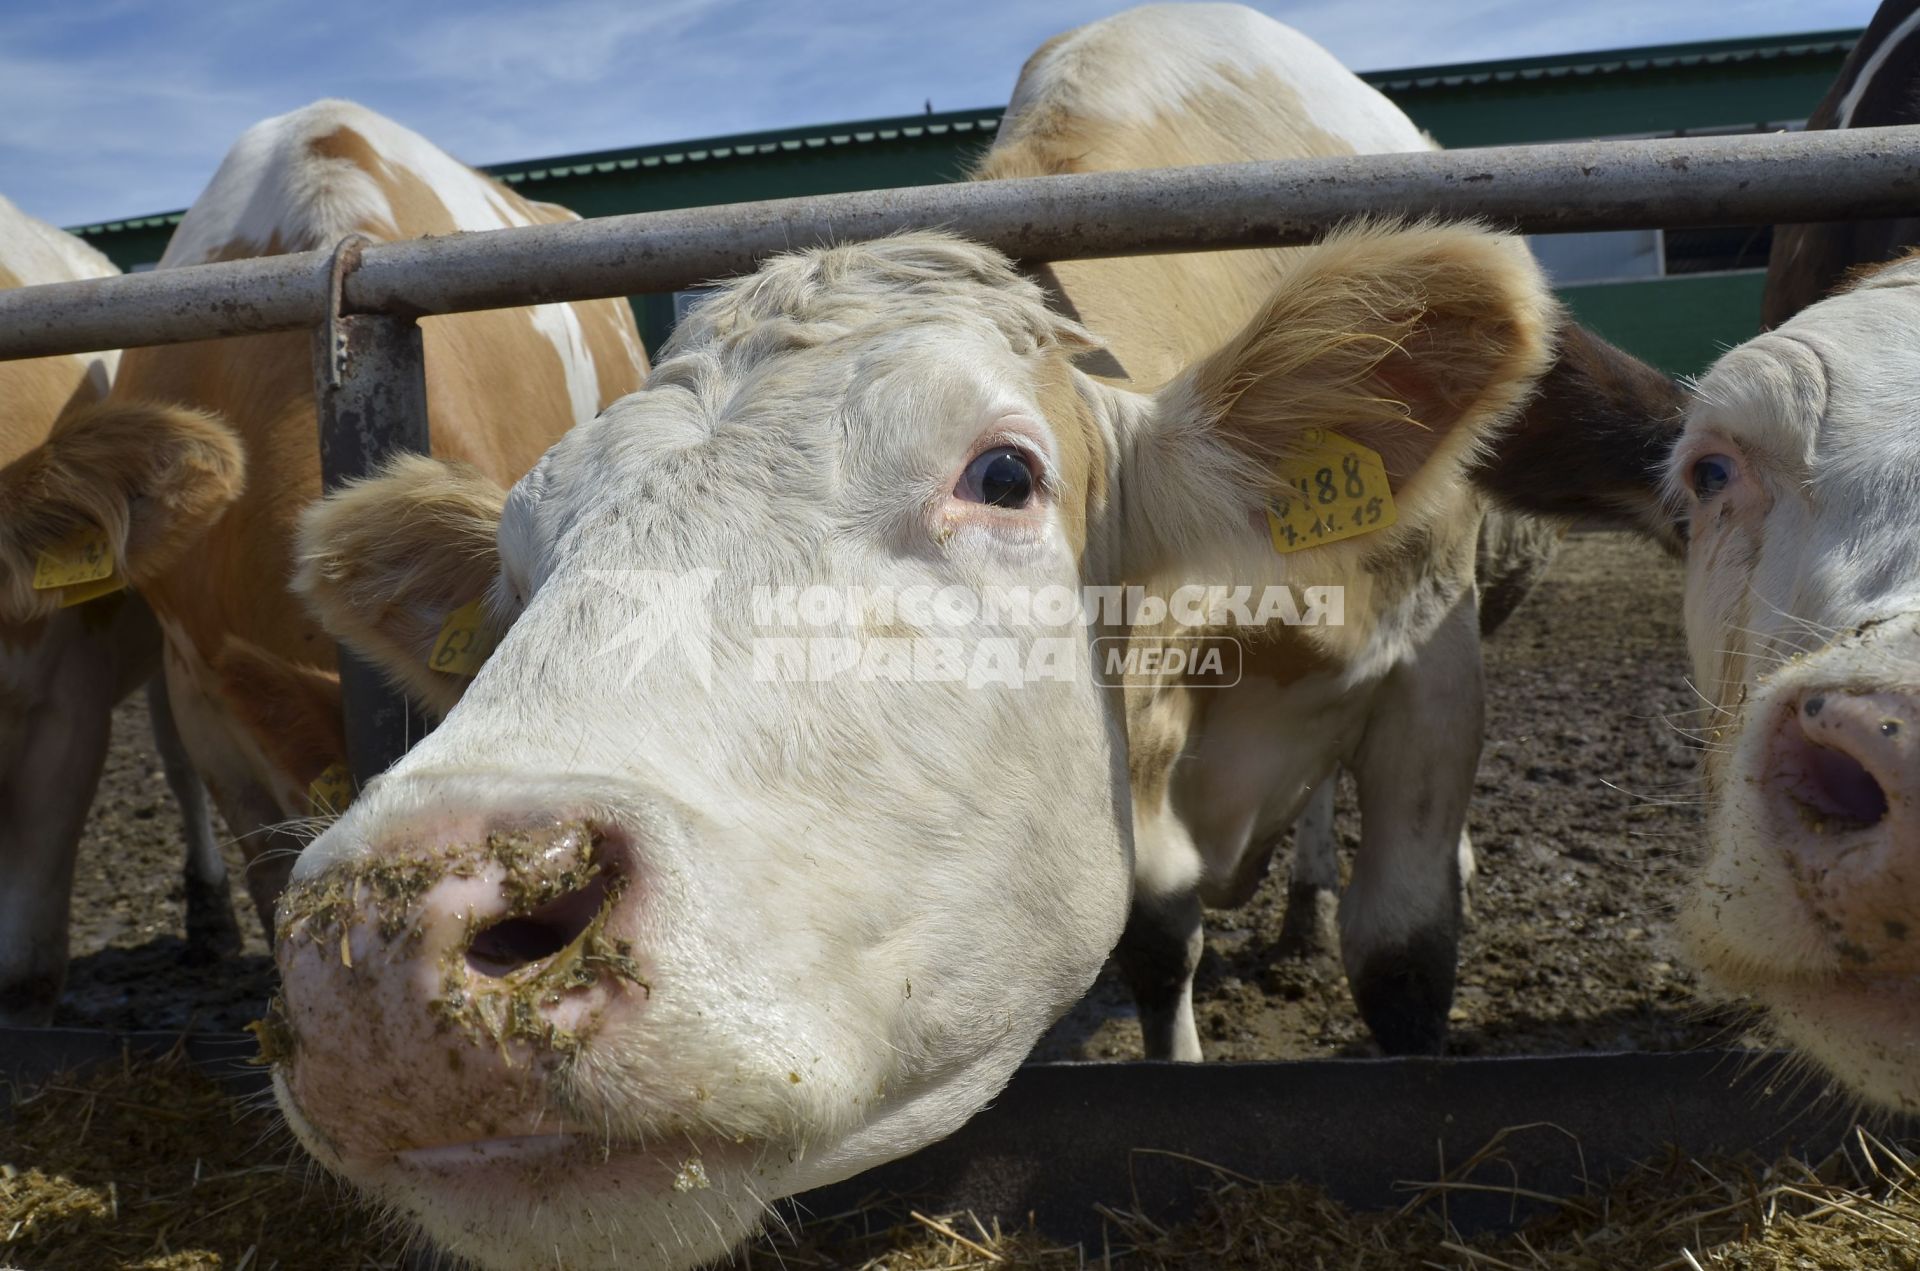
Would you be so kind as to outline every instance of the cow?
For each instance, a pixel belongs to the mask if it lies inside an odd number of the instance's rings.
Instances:
[[[1463,893],[1475,866],[1465,819],[1482,737],[1479,638],[1499,627],[1552,559],[1566,525],[1491,508],[1463,482],[1449,488],[1432,544],[1377,550],[1358,565],[1366,606],[1349,601],[1348,622],[1366,629],[1343,646],[1307,629],[1274,626],[1247,638],[1239,683],[1223,687],[1202,674],[1134,678],[1127,687],[1137,848],[1135,907],[1118,959],[1138,1004],[1147,1057],[1198,1060],[1202,1053],[1192,1009],[1192,983],[1202,946],[1202,906],[1238,906],[1249,901],[1288,825],[1297,819],[1280,949],[1293,955],[1321,949],[1338,894],[1338,948],[1360,1013],[1388,1053],[1434,1053],[1443,1048],[1453,993]],[[997,178],[1433,149],[1434,143],[1395,106],[1302,33],[1236,4],[1140,7],[1049,40],[1026,64],[995,142],[974,175]],[[1298,248],[1062,262],[1039,273],[1056,303],[1095,333],[1103,348],[1085,367],[1138,389],[1156,389],[1231,337],[1258,309]],[[1542,397],[1527,410],[1551,420],[1579,408],[1589,367],[1661,378],[1591,334],[1571,326]],[[1340,895],[1332,820],[1338,767],[1353,771],[1362,809],[1362,841],[1349,887]]]
[[[205,411],[234,430],[248,459],[247,488],[211,527],[198,549],[142,584],[166,639],[166,673],[175,715],[189,754],[245,852],[249,891],[268,931],[275,901],[312,816],[344,802],[345,749],[334,646],[289,591],[296,517],[321,491],[312,339],[303,331],[126,351],[111,399],[129,405],[163,403]],[[411,130],[351,102],[324,100],[252,126],[240,137],[174,233],[160,269],[330,247],[355,234],[372,242],[578,219],[557,205],[533,202],[456,161]],[[566,430],[639,385],[646,363],[631,311],[622,300],[517,308],[422,321],[433,453],[503,486],[515,480]]]
[[[237,492],[244,477],[238,448],[218,424],[186,411],[123,409],[104,402],[118,355],[107,353],[0,362],[0,1025],[41,1025],[49,1022],[67,972],[69,902],[80,835],[107,754],[112,709],[137,686],[146,683],[154,737],[170,787],[184,815],[187,958],[203,962],[239,948],[224,865],[202,789],[172,728],[160,665],[160,636],[151,613],[128,585],[137,585],[180,556]],[[113,276],[120,272],[100,253],[0,198],[0,288]]]
[[[1905,221],[1779,227],[1764,291],[1767,331],[1720,357],[1690,393],[1665,410],[1617,392],[1568,443],[1531,435],[1489,464],[1489,481],[1516,505],[1550,513],[1580,502],[1678,547],[1685,554],[1685,629],[1702,716],[1706,842],[1678,917],[1679,932],[1710,988],[1756,1002],[1779,1035],[1867,1103],[1908,1114],[1920,1108],[1920,890],[1913,819],[1920,790],[1920,571],[1914,510],[1920,463],[1920,258],[1912,254],[1920,223]],[[1808,126],[1861,127],[1913,122],[1920,68],[1920,11],[1908,1],[1882,6]]]
[[[1860,265],[1885,262],[1920,242],[1920,217],[1777,226],[1770,254],[1760,319],[1764,329],[1775,328],[1830,292]],[[1807,130],[1920,124],[1920,77],[1915,64],[1920,55],[1920,5],[1905,0],[1883,2],[1844,63],[1832,87],[1807,119]]]
[[[427,670],[445,616],[478,606],[498,643],[437,726],[301,854],[279,914],[283,1002],[259,1029],[289,1126],[320,1162],[416,1220],[450,1253],[489,1266],[686,1266],[724,1251],[771,1201],[912,1151],[965,1122],[1089,985],[1128,924],[1140,775],[1161,732],[1134,737],[1136,688],[1095,673],[1173,584],[1241,589],[1325,613],[1347,587],[1347,626],[1291,627],[1247,653],[1297,659],[1330,702],[1355,691],[1369,706],[1315,716],[1277,689],[1246,695],[1245,712],[1279,711],[1358,732],[1446,728],[1478,698],[1472,563],[1478,517],[1461,506],[1466,468],[1531,393],[1550,357],[1557,310],[1524,244],[1474,226],[1360,225],[1310,250],[1259,260],[1214,345],[1127,366],[1132,382],[1088,375],[1107,324],[1091,293],[1070,294],[1085,323],[995,251],[934,231],[788,254],[721,285],[683,321],[642,390],[562,438],[505,497],[490,482],[417,457],[304,514],[295,585],[327,630],[410,683]],[[1409,891],[1449,922],[1460,804],[1465,799],[1422,777],[1368,801],[1410,799],[1406,821],[1424,831],[1403,890],[1379,877],[1355,885],[1380,893],[1371,948],[1407,947]],[[1081,82],[1131,79],[1160,94],[1110,125],[1148,132],[1189,82],[1214,85],[1238,38],[1193,57],[1164,22],[1151,31],[1157,61],[1082,64]],[[1333,541],[1298,516],[1297,469],[1336,483],[1369,532]],[[1048,622],[968,597],[1120,595]],[[1155,297],[1207,322],[1204,293]],[[1214,778],[1244,807],[1231,762]]]

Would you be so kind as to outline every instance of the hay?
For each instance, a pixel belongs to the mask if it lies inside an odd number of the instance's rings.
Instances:
[[[1812,1166],[1796,1160],[1695,1159],[1676,1153],[1638,1167],[1611,1186],[1548,1205],[1545,1215],[1513,1232],[1463,1238],[1448,1220],[1449,1201],[1464,1194],[1495,1192],[1537,1205],[1546,1200],[1520,1187],[1480,1182],[1500,1160],[1501,1137],[1439,1181],[1419,1184],[1399,1212],[1355,1214],[1304,1183],[1262,1184],[1217,1170],[1217,1183],[1192,1221],[1164,1229],[1142,1214],[1103,1208],[1106,1237],[1097,1247],[1063,1246],[1032,1231],[1005,1231],[967,1215],[914,1214],[906,1225],[873,1232],[873,1212],[846,1215],[751,1243],[732,1260],[736,1267],[884,1271],[1063,1271],[1092,1265],[1187,1271],[1238,1268],[1278,1271],[1806,1271],[1920,1271],[1920,1177],[1906,1152],[1857,1131],[1853,1150]],[[352,1201],[304,1160],[263,1100],[245,1108],[178,1054],[158,1060],[128,1061],[12,1090],[12,1118],[0,1121],[0,1264],[43,1271],[373,1271],[407,1266],[404,1235]]]
[[[1483,1165],[1497,1161],[1505,1131],[1446,1179],[1414,1186],[1412,1199],[1397,1212],[1354,1212],[1307,1183],[1259,1183],[1224,1171],[1192,1220],[1165,1229],[1138,1212],[1102,1209],[1106,1235],[1099,1247],[1061,1247],[1032,1233],[990,1231],[971,1215],[915,1216],[917,1225],[860,1237],[814,1231],[762,1239],[735,1260],[742,1267],[828,1267],[864,1271],[1063,1271],[1091,1266],[1180,1271],[1407,1271],[1416,1267],[1457,1271],[1917,1271],[1920,1267],[1920,1180],[1911,1155],[1856,1129],[1856,1151],[1837,1154],[1816,1166],[1788,1157],[1769,1163],[1745,1156],[1699,1160],[1676,1153],[1636,1167],[1612,1186],[1565,1199],[1474,1181]],[[1447,1199],[1462,1192],[1496,1193],[1549,1211],[1515,1230],[1464,1238],[1449,1221]]]
[[[284,1271],[325,1268],[356,1271],[403,1267],[402,1238],[370,1212],[357,1206],[304,1159],[264,1098],[247,1108],[178,1053],[159,1060],[130,1060],[11,1089],[11,1114],[0,1118],[0,1265],[48,1271]]]

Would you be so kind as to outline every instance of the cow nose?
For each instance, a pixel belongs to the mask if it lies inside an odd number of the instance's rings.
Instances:
[[[1885,692],[1858,693],[1838,688],[1803,693],[1789,721],[1784,720],[1770,757],[1767,783],[1791,800],[1808,830],[1818,839],[1826,835],[1884,827],[1891,816],[1899,822],[1916,785],[1916,759],[1920,757],[1920,700],[1909,694]]]
[[[1783,702],[1771,730],[1758,776],[1765,821],[1756,827],[1783,857],[1793,890],[1811,925],[1793,929],[1826,945],[1837,969],[1863,974],[1908,974],[1920,967],[1920,943],[1910,939],[1920,908],[1920,695],[1830,687],[1803,692]]]
[[[466,965],[477,974],[497,979],[549,961],[570,947],[586,933],[611,900],[611,876],[604,869],[593,872],[583,885],[571,888],[528,913],[506,917],[477,929],[466,949]]]
[[[554,817],[507,827],[411,823],[371,834],[367,847],[294,884],[283,900],[278,948],[283,1004],[276,1039],[280,1077],[305,1119],[345,1156],[368,1157],[419,1147],[553,1131],[549,1080],[595,1045],[602,1030],[644,1009],[653,992],[637,941],[645,895],[632,845],[620,832],[580,820]]]

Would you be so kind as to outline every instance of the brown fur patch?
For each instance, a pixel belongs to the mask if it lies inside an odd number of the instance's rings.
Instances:
[[[1502,432],[1469,472],[1476,485],[1506,507],[1529,514],[1606,523],[1647,533],[1676,555],[1684,547],[1685,531],[1668,513],[1662,497],[1662,475],[1671,449],[1681,434],[1688,398],[1681,384],[1575,324],[1560,333],[1558,355],[1513,425]]]

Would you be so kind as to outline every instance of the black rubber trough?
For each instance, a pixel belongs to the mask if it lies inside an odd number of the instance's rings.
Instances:
[[[1097,1206],[1138,1211],[1159,1223],[1191,1215],[1202,1193],[1234,1175],[1265,1181],[1307,1179],[1356,1209],[1397,1208],[1427,1181],[1469,1181],[1457,1168],[1499,1135],[1500,1146],[1471,1177],[1491,1191],[1449,1191],[1448,1217],[1464,1233],[1514,1226],[1541,1209],[1503,1192],[1514,1185],[1544,1195],[1571,1196],[1673,1148],[1694,1156],[1748,1152],[1770,1158],[1786,1150],[1816,1160],[1850,1143],[1857,1110],[1778,1054],[1704,1051],[1505,1058],[1376,1059],[1198,1064],[1086,1063],[1032,1065],[1022,1069],[994,1104],[951,1137],[908,1158],[788,1202],[802,1220],[858,1213],[862,1226],[906,1219],[907,1211],[962,1213],[1097,1246],[1103,1235]],[[0,1077],[23,1082],[140,1052],[159,1053],[183,1043],[175,1034],[0,1029]],[[214,1034],[186,1038],[186,1054],[241,1093],[265,1088],[265,1070],[247,1064],[254,1042],[246,1035]],[[1897,1140],[1920,1137],[1920,1123],[1870,1121],[1874,1133]]]

